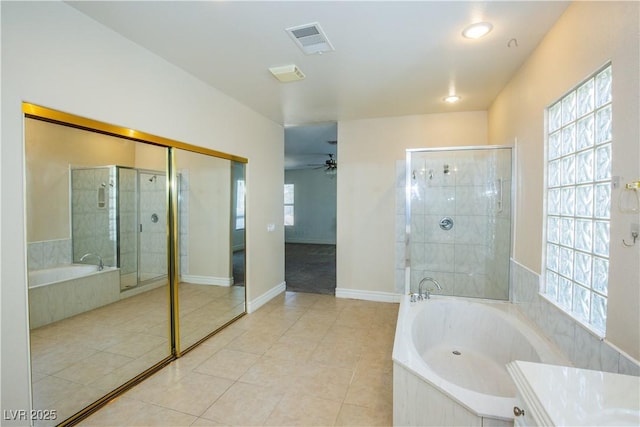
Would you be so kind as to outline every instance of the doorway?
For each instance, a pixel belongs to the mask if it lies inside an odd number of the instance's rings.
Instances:
[[[287,291],[327,294],[334,295],[336,287],[336,208],[338,171],[337,146],[337,123],[325,123],[316,125],[289,127],[285,129],[285,178],[284,199],[285,221],[285,276]]]

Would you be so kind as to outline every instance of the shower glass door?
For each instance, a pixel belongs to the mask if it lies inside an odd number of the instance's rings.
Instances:
[[[408,291],[417,292],[420,281],[427,276],[439,281],[443,289],[438,294],[509,300],[509,269],[511,242],[511,223],[512,151],[510,147],[471,147],[455,149],[407,150],[406,192],[407,196],[406,275]]]
[[[166,278],[167,270],[166,219],[166,178],[164,172],[152,171],[138,171],[139,230],[138,239],[139,250],[138,255],[138,284]]]
[[[137,286],[138,256],[138,228],[137,177],[137,171],[132,168],[117,167],[118,204],[119,265],[121,277],[120,285],[121,291],[129,289]]]

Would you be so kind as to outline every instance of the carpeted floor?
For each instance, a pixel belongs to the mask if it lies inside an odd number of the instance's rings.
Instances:
[[[334,295],[336,286],[336,245],[285,243],[285,278],[287,291],[326,294]]]
[[[235,286],[244,286],[245,276],[245,250],[239,250],[235,252],[234,250],[232,259],[233,263],[233,277]]]

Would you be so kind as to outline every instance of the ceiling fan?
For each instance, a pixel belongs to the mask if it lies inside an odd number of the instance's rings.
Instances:
[[[324,162],[325,163],[320,165],[314,164],[308,166],[318,166],[313,169],[317,169],[324,168],[326,174],[329,175],[335,175],[337,172],[337,162],[335,158],[334,159],[334,154],[328,153],[329,159]]]

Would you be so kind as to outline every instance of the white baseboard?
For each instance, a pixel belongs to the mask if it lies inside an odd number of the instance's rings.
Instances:
[[[369,291],[353,289],[341,288],[337,287],[335,294],[337,298],[347,298],[371,301],[379,302],[398,303],[400,302],[401,295],[396,293],[383,292],[377,291]]]
[[[224,277],[203,276],[195,275],[183,275],[179,278],[181,282],[185,282],[193,284],[204,285],[208,285],[223,286],[228,287],[232,285],[233,279]]]
[[[256,298],[252,300],[247,302],[247,313],[252,313],[268,302],[275,297],[282,293],[286,291],[286,283],[282,282]]]

